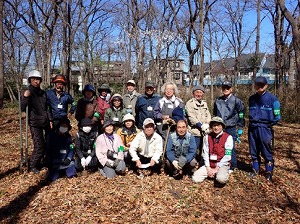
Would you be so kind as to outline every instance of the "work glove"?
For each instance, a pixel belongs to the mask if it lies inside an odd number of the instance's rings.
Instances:
[[[83,158],[81,158],[81,164],[84,169],[86,165],[86,160],[83,156]]]
[[[179,165],[179,161],[175,160],[172,162],[172,163],[175,168],[175,169],[180,170],[181,168]]]
[[[183,168],[187,161],[185,157],[184,156],[180,156],[178,160],[178,164],[181,169]]]
[[[92,159],[92,158],[93,157],[89,156],[85,159],[85,163],[87,167],[90,163]]]
[[[201,129],[204,135],[206,135],[210,133],[210,128],[209,124],[205,123],[201,125]]]
[[[115,168],[119,165],[120,161],[119,159],[116,159],[113,164],[114,169]]]
[[[70,158],[66,158],[63,162],[62,164],[65,166],[67,166],[71,163],[71,159]]]
[[[114,168],[114,161],[110,160],[107,160],[106,164],[105,162],[105,166],[109,167],[110,168]]]

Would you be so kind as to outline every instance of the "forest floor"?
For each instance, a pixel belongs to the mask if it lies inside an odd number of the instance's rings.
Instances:
[[[27,172],[25,168],[19,170],[20,158],[19,118],[17,109],[3,109],[0,116],[0,223],[124,223],[299,223],[300,213],[300,125],[280,123],[275,127],[275,170],[272,183],[267,182],[263,174],[264,167],[262,166],[262,175],[258,176],[253,179],[249,179],[250,163],[248,142],[246,133],[241,137],[242,143],[237,145],[239,168],[230,175],[229,183],[224,188],[215,188],[212,180],[206,180],[200,184],[193,183],[189,177],[185,177],[181,180],[174,180],[163,173],[159,175],[146,176],[142,179],[138,179],[134,174],[128,174],[111,179],[106,179],[97,172],[86,175],[79,174],[76,178],[68,179],[63,177],[52,183],[45,182],[46,170],[37,175]],[[29,154],[33,144],[29,135]],[[25,127],[23,127],[23,137],[25,140]],[[76,128],[71,131],[74,137]],[[72,119],[73,128],[76,124]],[[24,122],[24,113],[22,117]]]

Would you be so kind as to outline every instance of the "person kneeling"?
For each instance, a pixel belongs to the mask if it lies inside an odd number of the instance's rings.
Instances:
[[[48,178],[50,181],[54,181],[58,179],[61,172],[64,171],[66,176],[70,178],[76,176],[76,171],[73,159],[74,151],[74,146],[72,143],[72,139],[69,133],[71,129],[70,121],[66,117],[60,121],[60,122],[57,130],[49,133],[47,137],[46,154],[46,160],[49,168],[48,173]]]
[[[97,137],[96,144],[96,155],[101,165],[100,172],[102,175],[108,178],[112,178],[119,174],[125,174],[126,166],[124,160],[124,146],[121,139],[119,135],[113,133],[114,129],[113,120],[106,120],[103,126],[104,133]]]
[[[151,171],[151,173],[155,172],[159,173],[161,166],[161,162],[160,158],[162,154],[163,150],[163,142],[161,136],[155,132],[155,125],[154,120],[150,118],[146,118],[143,123],[143,131],[137,134],[130,146],[129,151],[132,158],[132,167],[134,171],[138,174],[138,169],[149,168]]]
[[[77,171],[88,170],[93,171],[97,170],[99,164],[95,151],[95,145],[96,139],[98,135],[98,130],[94,129],[95,130],[92,129],[93,123],[93,121],[89,118],[85,118],[81,120],[80,124],[80,128],[77,134],[76,133],[75,143],[76,153],[75,162],[75,166],[77,170]]]
[[[166,151],[167,161],[166,159],[166,164],[171,176],[172,176],[176,179],[182,178],[183,174],[186,173],[191,174],[193,169],[197,166],[197,162],[195,158],[196,154],[196,142],[194,136],[188,132],[187,123],[185,120],[178,120],[176,127],[176,132],[174,132],[169,136]]]
[[[231,157],[233,145],[233,140],[232,136],[223,131],[225,127],[224,121],[219,117],[213,117],[210,123],[210,127],[212,130],[212,132],[206,136],[205,135],[203,146],[203,154],[202,154],[204,161],[205,165],[199,168],[194,174],[192,178],[193,182],[200,182],[204,181],[204,179],[208,177],[217,179],[216,180],[219,184],[224,185],[228,182]]]

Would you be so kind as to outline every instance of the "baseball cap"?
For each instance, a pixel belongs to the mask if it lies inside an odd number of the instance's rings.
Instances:
[[[232,87],[232,83],[229,81],[224,81],[222,84],[222,86],[225,86]]]
[[[147,126],[149,124],[153,124],[155,128],[155,124],[154,120],[150,118],[146,118],[143,123],[143,127],[144,129],[146,125]]]
[[[129,80],[128,79],[127,84],[131,84],[136,85],[135,81],[133,80]]]
[[[147,82],[146,80],[145,87],[155,87],[155,85],[153,81],[152,80],[148,80]]]
[[[256,77],[255,81],[255,85],[257,83],[259,83],[267,84],[267,79],[265,77],[261,76],[257,77]]]

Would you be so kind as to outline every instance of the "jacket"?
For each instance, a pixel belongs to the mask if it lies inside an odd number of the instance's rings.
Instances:
[[[46,92],[48,105],[48,109],[49,109],[51,113],[52,119],[59,119],[65,117],[67,117],[68,109],[68,104],[72,105],[71,106],[69,112],[69,113],[73,114],[75,112],[76,108],[76,104],[74,101],[72,96],[66,92],[62,92],[60,95],[60,97],[57,96],[55,89],[51,89]]]
[[[97,97],[98,111],[100,116],[100,120],[104,120],[104,116],[106,109],[110,108],[110,104],[106,102],[107,101],[101,98],[102,97]]]
[[[88,118],[92,119],[96,124],[98,120],[99,119],[94,116],[96,111],[98,111],[98,106],[97,101],[94,96],[91,100],[87,100],[84,98],[82,98],[78,100],[76,112],[75,117],[78,122],[78,126],[80,126],[80,123],[83,118]]]
[[[156,163],[158,163],[163,151],[163,141],[161,136],[155,132],[153,134],[149,141],[149,145],[148,149],[145,148],[147,139],[144,133],[144,131],[141,132],[137,134],[137,135],[132,142],[130,148],[129,147],[129,152],[132,158],[132,161],[136,161],[140,159],[139,158],[138,154],[139,154],[145,157],[153,159]]]
[[[72,144],[72,139],[69,133],[62,134],[58,134],[58,132],[50,132],[47,136],[46,153],[47,163],[49,166],[49,168],[58,169],[64,169],[74,165],[73,157],[74,153],[74,148]],[[71,162],[69,165],[65,166],[61,163],[68,158],[70,158]]]
[[[196,151],[197,149],[195,139],[193,135],[188,132],[187,132],[183,138],[180,138],[176,132],[173,132],[169,137],[167,146],[166,151],[167,158],[172,162],[177,159],[181,156],[185,157],[187,162],[190,162],[196,155]]]
[[[27,105],[28,107],[28,114],[29,125],[33,127],[44,128],[49,127],[50,118],[51,116],[49,112],[47,112],[47,99],[46,94],[44,90],[40,89],[40,87],[36,88],[30,85],[29,87],[30,95],[29,97],[24,97],[24,95],[22,95],[21,102],[21,110],[25,112]]]
[[[104,116],[104,121],[110,120],[109,119],[113,121],[113,122],[116,127],[120,127],[122,125],[122,121],[125,114],[126,116],[127,112],[126,109],[121,107],[120,110],[117,110],[113,108],[115,107],[111,107],[107,109],[106,110]]]
[[[136,116],[135,118],[136,124],[139,129],[142,129],[143,127],[143,121],[147,118],[152,118],[154,121],[154,108],[157,103],[161,97],[157,94],[153,94],[152,96],[149,96],[145,94],[144,95],[140,95],[137,99],[137,101],[135,107],[135,112]]]
[[[183,108],[184,106],[183,101],[179,98],[174,96],[170,99],[168,99],[165,97],[161,98],[157,103],[155,106],[154,111],[154,117],[156,122],[161,122],[162,120],[162,115],[169,115],[170,118],[172,118],[172,113],[175,107]]]
[[[213,114],[214,116],[218,116],[222,118],[226,126],[226,128],[229,127],[234,127],[239,126],[237,127],[242,128],[245,126],[244,111],[245,110],[243,102],[237,97],[232,94],[231,94],[227,100],[224,96],[222,96],[217,98],[214,104]]]
[[[116,133],[120,136],[125,147],[125,150],[127,150],[130,148],[126,146],[128,145],[127,144],[132,142],[133,140],[140,131],[135,125],[131,131],[131,133],[129,133],[129,131],[126,127],[122,126],[124,127],[119,128]]]
[[[204,162],[205,166],[208,167],[215,168],[216,166],[220,167],[224,166],[228,166],[230,165],[231,157],[233,146],[233,140],[232,136],[223,131],[216,136],[215,137],[215,133],[211,133],[205,136],[204,138],[203,147],[203,151],[202,155]],[[217,155],[217,160],[212,160],[211,154],[216,155]]]
[[[95,150],[95,145],[96,139],[98,135],[98,131],[91,131],[90,133],[86,133],[81,130],[78,130],[80,131],[76,134],[75,141],[75,147],[77,156],[81,159],[84,157],[85,159],[87,156],[91,156],[92,157],[96,155]]]
[[[264,94],[260,95],[257,93],[249,97],[249,122],[251,127],[260,126],[272,126],[276,124],[281,118],[280,111],[280,103],[278,99],[274,95],[269,92],[265,92]]]
[[[98,136],[96,140],[96,155],[98,159],[102,166],[106,166],[105,165],[108,160],[112,160],[110,157],[109,159],[107,154],[109,150],[116,154],[116,159],[124,160],[124,152],[122,151],[118,152],[118,148],[123,145],[122,141],[120,136],[116,134],[113,134],[114,137],[114,141],[112,141],[105,135],[107,134],[102,134]]]
[[[125,107],[128,111],[126,112],[131,113],[134,117],[135,115],[135,107],[137,100],[138,96],[142,95],[134,90],[132,94],[128,94],[128,93],[123,96],[123,99],[124,109]],[[129,111],[128,107],[130,105],[131,105],[131,109]]]
[[[192,98],[186,103],[185,108],[187,118],[189,126],[188,127],[189,131],[195,136],[201,136],[202,134],[198,127],[195,125],[200,122],[201,123],[209,123],[211,119],[211,115],[209,111],[209,109],[205,100],[201,100],[200,102],[194,98]]]

